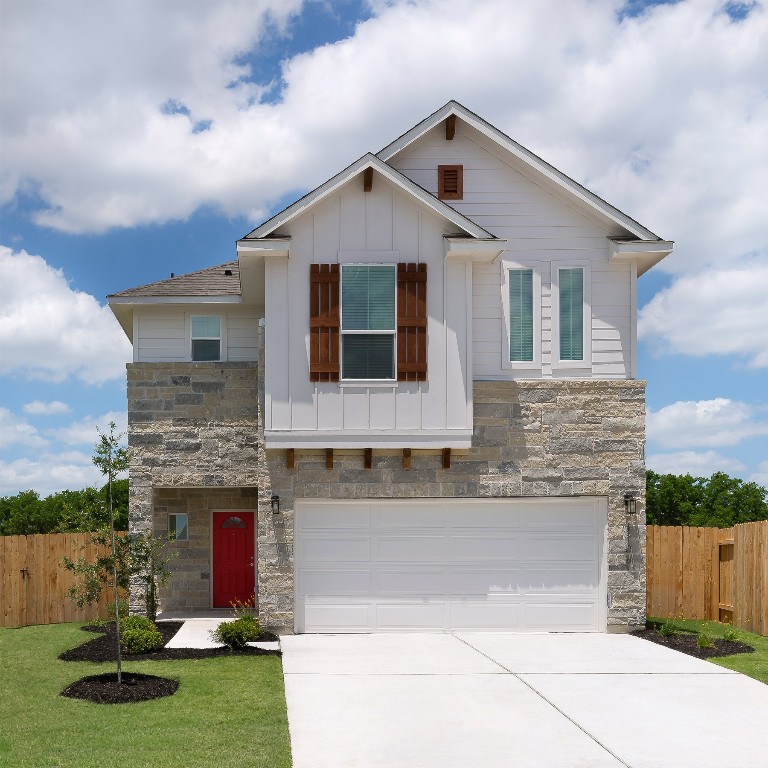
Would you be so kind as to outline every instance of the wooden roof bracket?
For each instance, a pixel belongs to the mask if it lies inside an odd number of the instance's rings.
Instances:
[[[456,115],[451,113],[445,120],[446,140],[448,141],[453,140],[455,135]]]
[[[364,188],[364,192],[368,192],[372,191],[373,177],[373,167],[367,167],[364,171],[363,176]]]

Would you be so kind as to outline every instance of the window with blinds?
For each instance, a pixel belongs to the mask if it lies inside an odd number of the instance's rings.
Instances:
[[[356,380],[378,380],[395,378],[396,297],[396,265],[342,265],[341,273],[341,378]]]
[[[584,361],[584,269],[580,267],[559,268],[558,282],[559,286],[559,350],[560,360],[567,361]]]
[[[509,362],[529,362],[534,360],[534,314],[533,269],[509,269],[508,274],[509,339]]]

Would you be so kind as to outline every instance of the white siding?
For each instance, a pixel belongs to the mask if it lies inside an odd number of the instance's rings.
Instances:
[[[291,237],[290,257],[269,257],[266,268],[266,395],[265,422],[267,445],[338,447],[345,445],[401,447],[410,440],[434,440],[435,447],[469,442],[471,429],[471,374],[468,368],[467,330],[470,302],[465,264],[450,266],[454,277],[446,289],[443,235],[454,232],[456,227],[415,202],[376,173],[372,192],[364,193],[361,178],[353,179],[340,190],[291,222],[287,229]],[[427,381],[370,385],[309,381],[309,268],[311,263],[374,263],[427,262],[428,358]]]
[[[547,191],[526,177],[524,166],[514,159],[502,160],[500,151],[484,137],[466,126],[458,127],[455,139],[446,142],[442,124],[426,134],[390,161],[393,166],[432,193],[437,195],[437,166],[441,164],[463,164],[464,198],[459,201],[449,201],[452,206],[495,235],[507,239],[506,252],[495,265],[475,264],[472,271],[472,350],[474,379],[564,377],[627,378],[631,376],[633,312],[631,297],[633,278],[630,264],[610,264],[607,236],[623,233],[607,230],[582,210]],[[592,312],[591,323],[592,366],[584,369],[558,369],[553,363],[552,276],[557,263],[584,262],[590,263]],[[502,258],[535,266],[541,277],[541,368],[502,369],[502,358],[506,350],[502,312]]]
[[[194,314],[219,315],[222,319],[223,360],[234,362],[258,360],[257,336],[260,313],[255,307],[248,307],[207,303],[198,305],[138,306],[135,311],[134,358],[135,362],[184,362],[190,360],[189,318]]]

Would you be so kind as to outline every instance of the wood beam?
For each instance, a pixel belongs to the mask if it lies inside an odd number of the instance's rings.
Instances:
[[[452,114],[447,117],[445,122],[446,136],[446,140],[450,141],[454,139],[455,134],[456,116],[455,114]]]
[[[325,451],[325,462],[327,470],[333,469],[334,463],[334,450],[331,448],[327,448]]]
[[[364,469],[372,469],[372,449],[367,447],[364,451]]]
[[[295,468],[295,449],[290,448],[286,450],[286,468],[291,470]]]
[[[442,465],[443,469],[449,469],[451,466],[451,448],[442,448]]]
[[[369,192],[372,190],[373,178],[373,167],[369,167],[364,170],[364,192]]]
[[[411,454],[412,452],[410,448],[404,448],[402,454],[402,463],[403,469],[410,470],[411,468]]]

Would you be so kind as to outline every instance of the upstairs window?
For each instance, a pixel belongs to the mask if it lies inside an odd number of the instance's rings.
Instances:
[[[193,361],[221,361],[221,320],[219,316],[191,316],[191,356]]]
[[[341,378],[356,380],[387,380],[395,378],[396,295],[396,265],[342,265],[341,273]]]
[[[463,165],[438,165],[438,198],[444,200],[459,200],[463,199]]]

